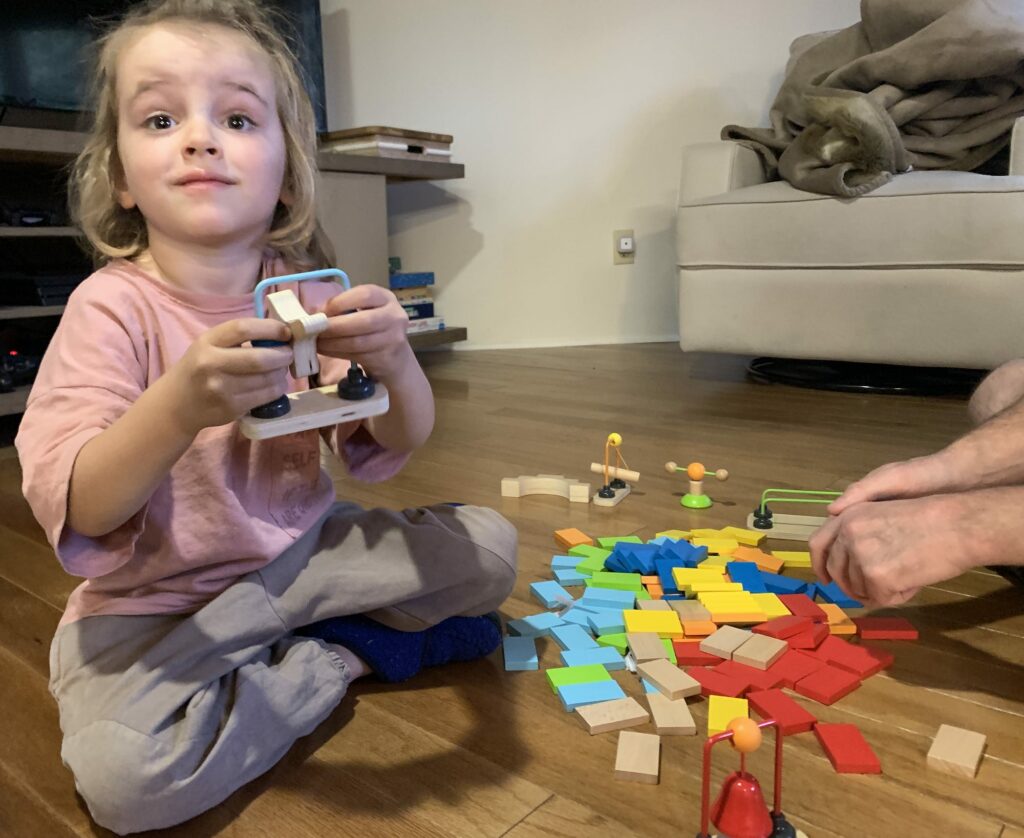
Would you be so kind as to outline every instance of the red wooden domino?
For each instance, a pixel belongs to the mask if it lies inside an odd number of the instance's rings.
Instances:
[[[689,667],[685,672],[701,684],[703,696],[719,695],[736,698],[741,697],[749,686],[741,680],[714,670],[700,667]]]
[[[885,650],[865,645],[855,645],[836,636],[829,636],[812,654],[828,663],[853,673],[863,680],[890,666],[894,660],[894,656]]]
[[[826,705],[830,705],[857,689],[861,683],[860,679],[854,674],[827,663],[820,669],[797,681],[793,689],[798,693]]]
[[[750,690],[752,682],[750,676],[752,673],[758,671],[751,667],[732,660],[722,661],[716,666],[712,668],[712,671],[726,676],[744,684],[744,691]]]
[[[793,689],[796,683],[826,665],[819,659],[795,650],[789,650],[778,661],[769,668],[766,672],[781,678],[782,686]]]
[[[814,731],[822,747],[837,773],[880,774],[882,771],[879,759],[856,726],[852,724],[825,724],[819,723],[814,726]]]
[[[794,616],[804,616],[817,623],[827,623],[827,615],[811,598],[804,594],[782,594],[778,597]]]
[[[777,721],[781,732],[785,735],[791,735],[808,731],[812,729],[817,721],[816,717],[779,689],[749,692],[747,698],[751,707],[764,719],[773,719]]]
[[[790,615],[773,619],[752,628],[753,633],[760,634],[779,639],[785,639],[809,628],[813,622],[807,617]]]
[[[770,667],[766,670],[760,670],[745,664],[740,663],[734,660],[720,662],[714,669],[719,672],[734,677],[747,683],[747,689],[762,690],[772,689],[781,685],[784,679],[782,675],[776,672],[772,672]]]
[[[824,623],[813,623],[808,629],[785,639],[792,649],[812,650],[818,647],[826,638],[830,636],[830,631],[828,625]]]
[[[918,630],[906,619],[901,617],[856,617],[853,621],[857,627],[859,635],[866,640],[917,640],[919,636]]]
[[[692,642],[681,642],[673,640],[673,646],[679,666],[712,666],[723,662],[720,657],[702,651],[699,647],[700,643]]]

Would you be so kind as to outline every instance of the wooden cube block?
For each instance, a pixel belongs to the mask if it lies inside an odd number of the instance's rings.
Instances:
[[[615,779],[658,785],[660,764],[660,739],[659,735],[623,730],[619,734],[615,764]]]
[[[632,727],[645,723],[650,719],[650,715],[633,697],[627,697],[622,699],[618,699],[577,707],[575,711],[591,735]]]
[[[696,735],[697,728],[685,699],[671,700],[661,692],[653,692],[646,695],[656,732],[661,735]]]
[[[986,736],[980,733],[943,724],[938,731],[927,756],[927,764],[932,768],[967,778],[975,778],[986,744]]]
[[[715,655],[727,660],[732,658],[734,651],[750,639],[753,634],[749,631],[729,626],[723,626],[701,642],[700,647],[702,651]]]
[[[666,659],[638,663],[637,671],[640,676],[652,684],[671,699],[678,699],[701,694],[701,684],[676,666]]]
[[[758,634],[752,634],[750,638],[733,652],[732,660],[761,670],[765,670],[777,661],[789,648],[787,641]]]

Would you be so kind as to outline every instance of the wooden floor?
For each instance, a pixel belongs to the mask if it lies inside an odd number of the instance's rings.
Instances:
[[[518,526],[521,539],[519,583],[503,612],[512,619],[542,610],[528,595],[529,583],[547,577],[555,529],[573,525],[595,535],[642,535],[673,527],[741,525],[764,487],[840,488],[879,463],[935,450],[965,429],[963,401],[827,393],[748,383],[738,359],[682,355],[675,344],[526,351],[440,352],[424,358],[440,408],[435,436],[398,478],[384,485],[363,486],[337,474],[338,494],[363,503],[399,507],[454,500],[497,507]],[[616,733],[590,737],[552,695],[542,672],[506,673],[497,654],[488,660],[434,669],[401,686],[359,682],[333,716],[268,774],[201,818],[164,834],[178,836],[511,836],[680,836],[697,832],[701,739],[664,737],[660,786],[645,786],[613,779]],[[811,733],[786,740],[784,810],[810,837],[947,835],[1024,838],[1024,598],[992,573],[978,571],[923,591],[905,613],[922,631],[918,643],[891,644],[896,664],[830,708],[812,707],[825,722],[855,722],[882,758],[883,776],[836,776]],[[57,711],[46,689],[48,645],[73,580],[60,571],[20,496],[18,463],[8,448],[0,459],[0,836],[108,835],[91,823],[61,762]],[[642,475],[633,495],[612,511],[545,496],[503,501],[498,490],[502,476],[557,472],[585,480],[610,431],[622,433],[624,460]],[[961,781],[926,769],[925,753],[940,722],[986,733],[989,748],[976,781]],[[730,470],[728,482],[709,486],[716,506],[701,512],[684,511],[677,502],[685,483],[662,470],[666,459]],[[770,792],[766,753],[757,753],[751,766]],[[543,646],[542,666],[557,665],[556,651]],[[616,673],[630,694],[640,694],[631,677]],[[692,706],[699,725],[706,721],[705,703]]]

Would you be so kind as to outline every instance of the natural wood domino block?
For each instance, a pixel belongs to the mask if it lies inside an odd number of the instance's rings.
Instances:
[[[651,611],[672,611],[669,602],[662,599],[653,599],[649,600],[641,600],[637,601],[637,609]],[[650,594],[650,588],[655,586],[648,586],[648,591]]]
[[[615,779],[651,784],[658,784],[660,763],[660,737],[656,734],[650,734],[624,730],[619,733],[615,764]]]
[[[702,687],[700,683],[666,659],[661,659],[638,664],[638,674],[656,687],[663,693],[673,700],[701,694]]]
[[[731,659],[735,650],[745,643],[752,637],[752,632],[730,626],[723,626],[700,642],[700,650],[725,659]]]
[[[710,612],[700,603],[694,600],[684,600],[669,600],[668,603],[671,608],[676,611],[679,616],[681,621],[709,621],[711,618]]]
[[[575,711],[591,735],[603,733],[644,724],[650,719],[650,715],[634,697],[625,698],[577,707]]]
[[[788,643],[784,640],[756,634],[752,634],[750,638],[733,652],[732,660],[761,670],[765,670],[779,659],[789,648]]]
[[[656,732],[661,735],[696,735],[697,728],[685,699],[672,700],[660,692],[653,692],[646,695]]]
[[[929,767],[967,778],[975,778],[986,744],[986,735],[977,732],[942,724],[937,733],[927,756],[927,762]]]
[[[668,654],[658,634],[653,632],[627,632],[627,641],[637,663],[668,658]]]

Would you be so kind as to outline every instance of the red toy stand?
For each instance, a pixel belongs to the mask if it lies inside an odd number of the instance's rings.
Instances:
[[[807,838],[789,823],[781,811],[782,765],[782,735],[775,720],[770,719],[759,723],[747,718],[740,718],[730,722],[728,730],[708,738],[704,745],[701,809],[701,829],[696,838],[711,838],[709,831],[709,819],[720,832],[722,838]],[[762,737],[761,730],[767,727],[775,727],[775,767],[773,808],[769,811],[757,779],[745,770],[746,754],[754,751],[760,746]],[[739,770],[729,774],[714,805],[709,807],[710,790],[711,750],[716,744],[729,740],[741,754]]]

